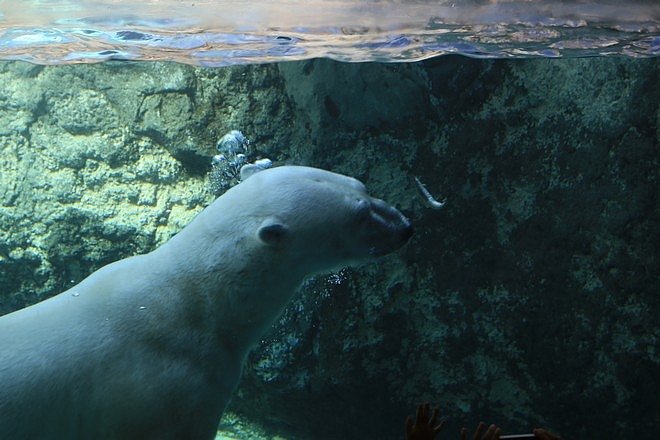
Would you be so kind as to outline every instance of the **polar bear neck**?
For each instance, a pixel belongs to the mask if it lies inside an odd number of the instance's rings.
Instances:
[[[159,262],[159,267],[155,268],[162,277],[168,278],[177,295],[183,296],[179,302],[184,309],[181,314],[209,325],[204,331],[219,339],[219,343],[243,357],[279,315],[306,276],[303,270],[298,270],[282,261],[264,251],[264,245],[257,240],[255,233],[244,233],[243,230],[255,231],[261,219],[246,217],[237,220],[235,212],[230,216],[222,214],[229,211],[226,194],[197,216],[187,227],[165,244],[146,256]],[[196,300],[189,300],[192,295]]]

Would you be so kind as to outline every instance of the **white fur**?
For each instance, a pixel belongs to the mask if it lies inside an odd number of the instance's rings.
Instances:
[[[409,223],[398,211],[367,195],[363,185],[355,179],[312,168],[284,166],[257,173],[216,200],[175,237],[149,254],[128,258],[101,268],[76,286],[48,300],[0,318],[0,439],[213,439],[221,415],[239,379],[243,362],[252,345],[277,317],[305,276],[393,251],[406,242],[412,232]]]

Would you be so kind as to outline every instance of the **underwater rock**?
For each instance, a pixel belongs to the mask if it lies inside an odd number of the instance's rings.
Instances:
[[[0,280],[4,295],[0,303],[0,314],[37,301],[64,289],[107,262],[152,249],[175,233],[212,199],[206,178],[217,139],[238,123],[255,136],[255,157],[261,157],[277,145],[286,144],[295,130],[285,129],[291,123],[273,117],[279,113],[290,119],[286,98],[272,94],[278,81],[266,78],[275,68],[239,67],[232,69],[203,70],[175,64],[110,62],[105,64],[46,67],[19,62],[1,62],[0,67],[0,194]],[[184,96],[195,97],[195,115],[148,106],[149,97]],[[63,220],[74,213],[73,221],[69,224]],[[257,109],[250,108],[256,102],[262,105]]]
[[[658,106],[658,60],[538,60],[519,63],[443,58],[423,64],[431,84],[446,84],[430,90],[435,107],[424,118],[427,125],[421,136],[395,130],[375,132],[363,141],[355,132],[324,132],[322,145],[340,145],[333,151],[317,152],[319,162],[334,157],[336,168],[352,166],[371,188],[394,197],[415,222],[417,235],[403,256],[392,257],[376,268],[368,267],[313,281],[252,358],[253,368],[247,371],[234,408],[246,412],[260,406],[275,409],[259,419],[280,428],[295,426],[297,435],[316,438],[400,438],[403,420],[422,401],[439,402],[452,430],[477,419],[494,420],[508,432],[525,432],[535,425],[546,425],[571,438],[644,436],[653,430],[652,421],[660,409],[652,391],[659,385],[655,372],[660,362],[655,354],[658,272]],[[452,203],[439,212],[429,211],[416,196],[412,175],[418,175],[431,191],[450,195]],[[394,144],[411,148],[407,155],[391,148]],[[442,108],[451,102],[450,115]]]
[[[319,59],[295,63],[280,63],[279,69],[285,81],[287,92],[297,106],[300,116],[304,118],[311,131],[312,143],[323,142],[322,136],[330,134],[334,130],[378,130],[386,127],[390,129],[401,128],[423,121],[429,108],[429,103],[427,91],[428,84],[423,70],[413,66],[402,64],[391,65],[366,63],[356,64],[350,69],[346,69],[344,65],[329,60]]]

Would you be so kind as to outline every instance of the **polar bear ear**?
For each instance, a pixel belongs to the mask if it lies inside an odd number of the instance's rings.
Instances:
[[[260,241],[267,245],[273,246],[281,244],[284,241],[288,234],[288,228],[277,219],[275,218],[268,218],[262,223],[257,232],[257,235]]]
[[[271,160],[267,158],[257,159],[254,163],[250,163],[242,166],[240,170],[240,180],[243,181],[255,174],[261,171],[271,168],[273,164]]]
[[[243,166],[242,166],[240,170],[240,181],[244,181],[253,175],[261,171],[263,171],[263,168],[259,167],[258,165],[252,164],[247,164]]]

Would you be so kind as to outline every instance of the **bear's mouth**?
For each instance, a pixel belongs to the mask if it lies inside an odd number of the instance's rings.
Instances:
[[[372,241],[370,249],[370,254],[377,257],[385,255],[398,249],[404,245],[414,234],[414,229],[411,222],[400,211],[381,200],[372,198],[371,202],[370,219],[368,227]]]

